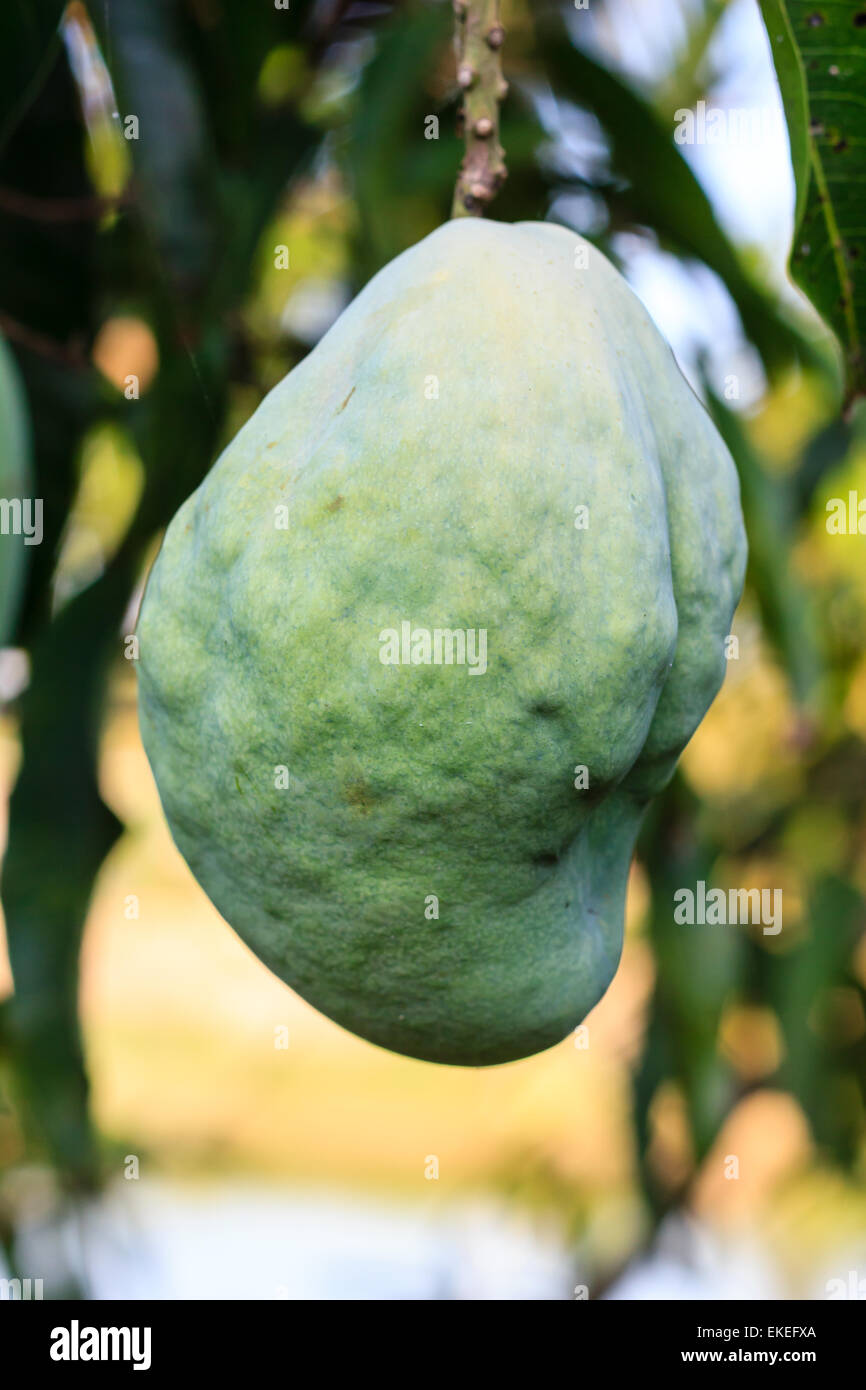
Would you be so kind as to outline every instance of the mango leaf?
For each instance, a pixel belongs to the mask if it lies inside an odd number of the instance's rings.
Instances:
[[[255,6],[252,11],[245,0],[223,0],[219,10],[204,23],[199,12],[199,31],[191,36],[189,47],[219,163],[218,177],[225,229],[220,266],[213,285],[212,310],[220,304],[234,304],[246,289],[260,237],[286,187],[308,166],[323,134],[300,111],[315,72],[314,63],[340,28],[342,6],[322,18],[313,47],[305,51],[301,41],[315,17],[308,12]],[[283,80],[283,90],[264,99],[262,78],[272,58],[281,59],[292,78]]]
[[[635,1119],[639,1143],[645,1148],[650,1136],[649,1107],[661,1081],[676,1079],[685,1099],[696,1160],[705,1159],[727,1114],[736,1100],[736,1083],[730,1068],[717,1051],[717,1034],[724,1007],[741,987],[746,938],[737,928],[723,929],[710,925],[685,925],[674,922],[675,891],[711,881],[715,849],[698,830],[698,802],[682,777],[677,776],[649,811],[638,848],[650,878],[652,897],[648,928],[658,970],[650,1011],[648,1043],[634,1086]],[[644,1165],[643,1180],[650,1200],[656,1203],[652,1180]]]
[[[856,429],[853,421],[837,418],[822,427],[808,441],[802,450],[796,471],[791,480],[796,510],[800,516],[805,515],[809,508],[814,494],[824,476],[844,460],[856,436]]]
[[[0,185],[20,200],[0,211],[0,306],[22,371],[32,419],[37,496],[44,500],[44,536],[31,554],[19,639],[30,648],[32,676],[21,704],[22,765],[11,800],[8,844],[3,864],[2,889],[7,941],[16,992],[8,1004],[6,1035],[29,1136],[35,1134],[71,1187],[90,1187],[97,1181],[97,1146],[86,1108],[87,1086],[77,1014],[77,962],[84,908],[95,871],[116,833],[115,819],[99,799],[93,767],[96,734],[92,682],[87,673],[88,646],[100,636],[89,602],[49,622],[52,577],[57,546],[75,486],[78,441],[92,419],[100,397],[85,355],[93,327],[95,221],[87,213],[67,221],[64,210],[86,208],[93,191],[87,176],[78,99],[61,48],[52,48],[51,70],[13,130],[0,158]],[[45,874],[46,853],[51,856],[51,874]]]
[[[359,217],[358,249],[361,277],[365,279],[448,216],[448,201],[431,216],[420,195],[406,196],[403,178],[408,167],[435,159],[440,172],[438,141],[424,139],[425,116],[430,110],[431,97],[425,95],[426,85],[440,52],[451,36],[452,16],[442,7],[416,8],[382,31],[376,53],[363,71],[354,117],[349,128],[345,167],[352,178]],[[454,151],[450,170],[446,169],[445,188],[449,197],[460,160],[459,146],[452,136]]]
[[[800,226],[805,209],[810,173],[809,104],[805,73],[784,0],[759,0],[771,47],[773,59],[785,105],[792,166],[795,180],[796,197],[794,223],[795,232]]]
[[[59,42],[58,27],[66,0],[40,0],[36,5],[30,0],[5,0],[0,9],[0,148],[4,144],[29,103],[33,99],[54,63]]]
[[[54,60],[38,94],[0,153],[0,312],[15,323],[5,328],[6,336],[17,342],[37,339],[44,350],[85,360],[93,328],[94,249],[98,214],[84,163],[85,145],[77,95],[62,48],[52,50]],[[16,336],[15,325],[25,331]]]
[[[125,592],[110,593],[104,579],[76,599],[43,631],[31,648],[32,680],[21,704],[22,769],[11,798],[9,842],[3,866],[2,886],[10,962],[16,987],[11,1003],[12,1045],[21,1098],[27,1122],[71,1187],[90,1189],[99,1181],[96,1143],[87,1113],[87,1084],[78,1019],[78,958],[85,913],[97,869],[120,831],[119,822],[100,800],[95,771],[102,670],[123,610]],[[45,874],[46,845],[51,844],[51,874]],[[65,691],[62,714],[56,708],[57,689]]]
[[[858,4],[816,3],[812,0],[762,0],[762,7],[789,127],[792,159],[797,187],[797,218],[791,260],[792,275],[839,338],[846,360],[847,400],[866,394],[866,358],[863,341],[866,324],[866,257],[863,240],[866,217],[866,107],[862,98],[866,79],[866,7]]]
[[[818,1143],[827,1148],[840,1163],[849,1165],[855,1161],[863,1113],[857,1076],[843,1050],[820,1024],[820,1011],[833,1008],[833,988],[851,986],[846,968],[863,928],[864,905],[861,896],[848,881],[828,874],[815,884],[808,899],[808,937],[798,948],[777,962],[771,977],[771,991],[785,1039],[786,1057],[780,1078],[798,1099],[809,1120]]]
[[[79,101],[60,48],[48,78],[18,124],[0,161],[0,185],[18,195],[16,205],[0,212],[0,306],[17,331],[16,341],[33,412],[39,494],[45,498],[45,539],[31,567],[23,634],[31,651],[32,679],[21,703],[22,769],[12,797],[2,888],[15,993],[3,1022],[28,1131],[73,1188],[95,1186],[101,1164],[87,1108],[88,1087],[77,1015],[79,947],[94,876],[122,828],[99,797],[95,755],[109,665],[118,654],[120,622],[152,536],[196,485],[214,456],[226,414],[232,312],[248,281],[255,243],[262,224],[314,138],[291,108],[263,114],[257,106],[255,76],[268,42],[251,23],[247,58],[229,86],[235,112],[248,105],[248,118],[233,127],[232,170],[221,185],[209,103],[228,90],[213,30],[209,46],[198,42],[179,5],[110,0],[94,10],[124,114],[138,116],[137,139],[130,141],[140,197],[104,227],[88,208],[94,201],[86,173]],[[127,424],[145,464],[145,491],[125,539],[98,579],[53,614],[49,602],[54,555],[75,486],[78,443],[95,416],[117,409],[86,360],[95,321],[112,302],[139,304],[158,338],[160,370],[142,399],[127,406]],[[227,0],[220,13],[233,15],[235,38],[243,22],[239,0]],[[235,194],[231,217],[225,216],[229,177]]]
[[[627,181],[628,188],[617,200],[629,207],[634,221],[652,228],[664,243],[681,256],[697,258],[720,276],[734,301],[746,332],[771,373],[788,366],[792,360],[808,361],[824,372],[826,363],[786,316],[781,306],[746,270],[738,254],[718,224],[706,194],[673,140],[673,129],[664,125],[655,109],[605,66],[574,46],[559,17],[548,17],[538,28],[539,55],[557,93],[591,111],[600,122],[610,142],[613,171]]]
[[[121,128],[132,153],[139,208],[153,239],[154,249],[171,290],[187,302],[205,295],[218,258],[213,219],[217,198],[214,154],[199,85],[183,43],[183,29],[176,6],[144,0],[106,0],[104,7],[95,7],[93,15],[118,102]]]
[[[817,636],[817,619],[810,597],[791,571],[790,556],[801,506],[796,483],[772,477],[764,467],[739,418],[726,404],[713,394],[705,378],[704,387],[712,417],[737,466],[749,545],[748,579],[758,601],[767,635],[775,646],[788,675],[796,698],[802,705],[814,707],[819,697],[823,663]]]

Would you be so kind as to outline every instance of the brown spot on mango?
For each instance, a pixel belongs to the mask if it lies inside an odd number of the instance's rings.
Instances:
[[[347,803],[363,815],[368,814],[374,803],[374,799],[367,784],[361,780],[347,783],[344,789],[344,797]]]

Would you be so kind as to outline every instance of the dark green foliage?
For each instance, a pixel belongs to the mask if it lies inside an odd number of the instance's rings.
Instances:
[[[866,358],[863,341],[866,328],[866,245],[863,220],[866,174],[866,113],[858,97],[866,81],[866,8],[856,3],[814,3],[810,0],[761,0],[787,116],[797,188],[797,223],[791,257],[792,274],[838,336],[845,355],[849,396],[862,394],[866,385]]]
[[[0,147],[4,144],[30,102],[38,93],[55,59],[59,41],[57,28],[66,0],[43,0],[37,5],[28,0],[8,0],[0,12]]]

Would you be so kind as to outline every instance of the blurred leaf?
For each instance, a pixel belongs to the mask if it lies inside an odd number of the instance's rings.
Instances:
[[[712,50],[719,23],[730,0],[704,0],[695,10],[681,10],[679,19],[688,26],[686,40],[677,53],[675,65],[669,74],[661,79],[653,103],[657,110],[665,116],[673,116],[678,109],[692,107],[704,96],[716,77],[716,66]]]
[[[95,328],[97,216],[85,165],[83,131],[77,97],[61,48],[52,70],[0,157],[0,320],[17,355],[27,393],[33,431],[37,494],[43,501],[43,542],[32,548],[21,625],[21,640],[27,642],[48,613],[56,549],[76,485],[76,441],[104,400],[87,355]]]
[[[18,358],[26,385],[32,420],[38,494],[43,502],[43,539],[41,544],[32,548],[29,573],[20,625],[20,641],[28,646],[49,618],[52,600],[52,586],[59,545],[78,483],[78,442],[103,402],[95,372],[46,359],[37,352],[19,349]]]
[[[88,1188],[96,1183],[98,1169],[94,1139],[87,1116],[87,1086],[78,1023],[78,959],[82,928],[96,870],[119,832],[119,824],[99,799],[94,770],[103,664],[124,600],[123,592],[110,594],[101,582],[73,603],[43,633],[32,649],[32,678],[21,709],[23,765],[11,799],[9,840],[3,866],[2,887],[10,962],[16,987],[11,1006],[14,1051],[27,1117],[61,1171],[73,1185]],[[102,649],[102,662],[91,659],[94,643]],[[46,872],[46,845],[51,844],[51,872]],[[106,621],[105,604],[114,610],[114,623]],[[57,709],[57,690],[63,690],[62,716]]]
[[[302,98],[315,76],[314,58],[326,49],[334,26],[338,28],[345,5],[334,6],[329,19],[323,19],[307,52],[299,46],[316,15],[297,7],[280,11],[269,5],[250,7],[246,0],[223,0],[219,7],[208,15],[194,10],[184,31],[184,42],[218,163],[216,175],[224,231],[220,237],[220,255],[211,287],[211,312],[218,312],[218,305],[236,303],[247,289],[252,259],[263,230],[282,192],[300,172],[323,137],[301,114]],[[259,84],[269,56],[276,51],[298,53],[297,81],[280,100],[265,101]]]
[[[73,613],[50,623],[51,586],[57,546],[75,488],[78,439],[103,400],[86,356],[94,322],[96,222],[85,168],[81,120],[74,87],[60,49],[49,75],[0,156],[0,182],[11,196],[0,212],[0,306],[21,367],[32,418],[36,493],[43,501],[43,542],[32,550],[19,637],[31,651],[31,683],[21,703],[22,766],[10,803],[9,834],[2,879],[8,949],[16,989],[9,1009],[10,1041],[30,1135],[36,1133],[69,1183],[91,1187],[96,1179],[95,1143],[87,1113],[87,1092],[78,1022],[77,962],[83,916],[95,870],[115,832],[114,819],[97,797],[92,752],[97,732],[92,710],[95,673],[87,673],[89,644],[99,635],[88,614],[77,628]]]
[[[145,465],[145,489],[126,546],[143,548],[155,530],[168,522],[182,502],[197,487],[216,455],[225,417],[227,390],[228,345],[219,327],[201,325],[199,347],[194,355],[180,347],[167,351],[154,388],[139,403],[141,407],[130,416],[128,427]]]
[[[857,1104],[857,1074],[848,1075],[844,1060],[836,1056],[836,1049],[815,1030],[815,1010],[823,994],[833,986],[846,983],[846,966],[864,923],[864,902],[853,886],[840,878],[827,876],[815,885],[808,904],[809,933],[806,941],[789,955],[777,960],[769,982],[783,1031],[787,1055],[781,1076],[803,1107],[818,1142],[828,1147],[838,1161],[849,1165],[856,1157],[859,1133],[862,1129],[862,1105]]]
[[[747,274],[737,253],[717,223],[708,198],[673,141],[673,131],[665,126],[654,109],[613,72],[573,45],[559,17],[548,17],[539,27],[539,50],[542,62],[558,93],[595,114],[610,140],[614,170],[628,180],[628,191],[618,196],[629,206],[636,222],[652,228],[666,244],[681,255],[697,258],[720,276],[738,308],[746,334],[756,346],[769,372],[777,371],[794,360],[809,360],[822,367],[812,347],[786,317],[780,305]]]
[[[748,579],[757,597],[767,637],[775,645],[799,702],[816,712],[824,663],[817,638],[818,622],[810,597],[792,572],[790,557],[799,513],[794,485],[786,479],[776,479],[767,472],[747,435],[740,418],[713,393],[705,378],[704,382],[710,413],[735,462],[739,474],[742,504],[749,542]]]
[[[40,199],[0,214],[0,235],[11,251],[0,267],[0,306],[18,316],[17,346],[35,419],[38,486],[45,501],[45,538],[32,566],[28,619],[33,674],[21,706],[22,768],[11,800],[9,838],[2,883],[15,994],[10,1011],[11,1042],[27,1117],[69,1184],[91,1186],[98,1180],[98,1162],[87,1110],[87,1086],[77,1017],[79,944],[95,875],[121,828],[98,794],[96,756],[106,672],[119,647],[119,627],[148,542],[202,478],[216,451],[225,417],[229,327],[223,316],[243,295],[260,226],[311,137],[294,142],[269,161],[264,193],[256,192],[258,124],[250,122],[249,183],[240,190],[251,215],[233,220],[238,239],[228,245],[207,119],[174,4],[113,0],[100,14],[109,58],[139,122],[135,151],[139,198],[137,206],[97,232],[101,210],[92,199],[83,160],[82,131],[75,92],[62,60],[6,152],[2,165],[17,196],[37,179]],[[93,420],[122,408],[145,465],[145,490],[126,534],[101,577],[50,616],[49,601],[56,549],[76,487],[78,443]],[[98,237],[101,277],[119,295],[144,302],[159,343],[160,370],[144,398],[119,405],[86,360],[101,297],[93,257]],[[214,277],[216,248],[227,249],[231,275]],[[285,125],[270,121],[273,155]],[[51,856],[52,874],[44,874],[45,854]]]
[[[638,849],[649,874],[652,892],[649,931],[658,968],[650,1020],[650,1042],[635,1084],[638,1132],[648,1136],[647,1111],[661,1080],[678,1080],[685,1096],[697,1161],[705,1157],[736,1095],[730,1066],[717,1054],[717,1034],[724,1006],[740,983],[745,955],[745,937],[738,928],[695,924],[685,926],[674,921],[675,891],[711,880],[715,849],[700,837],[697,827],[698,801],[679,775],[651,807]]]
[[[460,157],[456,135],[443,142],[454,144],[454,162],[442,185],[442,141],[424,139],[424,120],[431,103],[425,93],[439,54],[451,36],[453,16],[445,6],[413,7],[379,34],[377,51],[363,71],[348,136],[344,162],[353,183],[360,225],[361,279],[366,279],[431,228],[417,225],[418,195],[407,199],[403,180],[411,165],[415,173],[435,161],[436,174],[430,189],[441,204],[433,224],[446,220]]]
[[[808,510],[814,493],[822,478],[845,458],[852,441],[852,427],[842,418],[833,420],[821,429],[811,438],[803,451],[796,473],[792,479],[795,507],[798,514],[803,516]]]
[[[6,336],[57,360],[84,362],[94,324],[95,247],[100,210],[87,176],[84,154],[84,134],[77,94],[60,48],[38,96],[0,154],[0,313],[15,324],[5,327]]]
[[[785,0],[759,0],[786,112],[791,160],[795,180],[796,196],[794,223],[794,236],[800,227],[805,208],[810,174],[809,106],[806,78],[800,54],[793,32]]]
[[[199,78],[201,93],[208,112],[210,128],[224,166],[242,168],[248,174],[255,172],[250,165],[250,152],[254,148],[263,107],[257,84],[270,52],[300,43],[309,12],[305,6],[292,6],[287,10],[277,10],[273,4],[249,6],[248,0],[222,0],[202,22],[202,13],[194,10],[184,32],[185,48]],[[302,64],[307,61],[302,49]]]
[[[198,83],[182,45],[179,7],[170,0],[108,0],[93,13],[119,105],[120,121],[132,153],[140,211],[152,233],[159,263],[171,286],[187,301],[205,293],[218,254],[213,221],[217,198],[214,152]]]
[[[58,26],[66,0],[6,0],[0,8],[0,149],[4,144],[27,105],[35,96],[54,62],[59,41]]]
[[[762,6],[788,121],[797,187],[797,222],[790,266],[794,277],[842,342],[847,366],[847,398],[866,393],[866,362],[863,340],[866,317],[866,260],[861,247],[866,210],[866,111],[862,98],[866,76],[866,11],[857,4],[817,4],[810,0],[765,0]],[[803,148],[804,138],[808,145],[808,176]]]

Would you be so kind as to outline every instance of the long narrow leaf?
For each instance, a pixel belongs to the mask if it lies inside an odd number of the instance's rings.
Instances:
[[[839,338],[846,356],[848,399],[866,394],[866,357],[863,350],[866,331],[866,108],[866,12],[860,4],[816,4],[811,0],[764,0],[762,6],[788,122],[797,188],[797,226],[791,258],[791,273]]]

